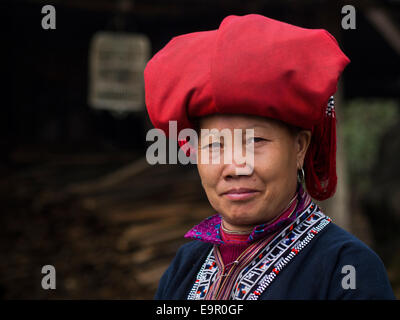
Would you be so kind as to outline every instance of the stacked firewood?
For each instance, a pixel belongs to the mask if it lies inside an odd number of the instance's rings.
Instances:
[[[159,279],[173,258],[178,248],[187,241],[183,236],[192,227],[213,212],[202,189],[195,166],[165,165],[151,166],[143,159],[119,161],[119,165],[106,158],[82,157],[87,163],[80,163],[79,157],[58,157],[56,161],[41,161],[39,165],[25,164],[24,168],[9,174],[0,181],[1,197],[5,206],[1,217],[3,244],[0,268],[0,295],[5,298],[88,299],[151,299],[154,295]],[[55,266],[57,273],[57,286],[55,290],[42,290],[41,285],[41,267],[47,263]],[[101,168],[96,175],[96,167]]]

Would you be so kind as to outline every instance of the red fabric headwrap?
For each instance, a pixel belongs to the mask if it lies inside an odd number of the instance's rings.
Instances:
[[[333,195],[336,188],[336,118],[325,113],[329,98],[336,92],[338,79],[343,70],[350,61],[342,52],[333,36],[323,29],[305,29],[256,14],[250,14],[243,16],[229,16],[224,19],[217,30],[190,33],[175,37],[149,61],[144,72],[146,104],[151,121],[155,127],[164,130],[168,135],[168,121],[177,120],[178,129],[193,128],[192,118],[218,113],[229,114],[248,114],[277,119],[289,124],[313,131],[313,136],[305,161],[306,187],[311,196],[318,200],[323,200]]]
[[[333,96],[329,102],[322,122],[314,126],[312,130],[312,139],[306,154],[304,163],[305,175],[305,179],[307,190],[312,197],[318,200],[324,200],[330,197],[335,193],[337,184],[336,165],[336,119]]]

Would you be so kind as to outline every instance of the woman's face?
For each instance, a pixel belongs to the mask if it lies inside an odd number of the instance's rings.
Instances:
[[[270,221],[285,209],[296,192],[297,182],[297,169],[302,168],[305,154],[311,138],[311,131],[301,131],[296,134],[291,133],[287,127],[276,121],[263,117],[240,115],[214,115],[200,119],[200,129],[216,129],[220,132],[224,129],[229,129],[234,138],[234,129],[242,129],[243,156],[247,145],[253,144],[254,149],[254,165],[253,170],[249,170],[247,174],[238,174],[238,168],[247,166],[244,164],[238,165],[234,159],[233,148],[231,148],[233,161],[224,164],[223,155],[225,146],[222,138],[219,145],[215,143],[205,135],[200,135],[198,147],[198,169],[202,184],[213,208],[222,216],[224,224],[227,228],[234,230],[247,230],[258,224]],[[208,151],[210,155],[216,146],[220,147],[221,161],[214,165],[210,159],[209,164],[200,162],[202,152]],[[254,139],[246,140],[246,129],[254,129]]]

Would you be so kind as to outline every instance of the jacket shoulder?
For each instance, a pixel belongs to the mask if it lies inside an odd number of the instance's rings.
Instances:
[[[180,247],[170,265],[161,278],[159,284],[155,297],[155,299],[185,299],[189,286],[193,285],[193,280],[202,263],[212,248],[211,244],[200,242],[202,241],[190,241]]]
[[[320,253],[320,265],[324,272],[330,276],[328,295],[328,299],[394,299],[394,295],[389,282],[384,264],[378,255],[368,246],[352,234],[333,223],[330,224],[315,243],[315,250]]]

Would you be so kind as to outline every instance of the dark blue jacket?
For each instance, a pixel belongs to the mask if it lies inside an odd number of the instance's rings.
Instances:
[[[395,299],[393,292],[390,285],[384,265],[376,253],[355,237],[331,222],[327,227],[320,232],[277,276],[262,294],[259,299],[374,299]],[[191,241],[180,248],[171,264],[162,277],[154,299],[186,299],[189,292],[193,285],[195,278],[213,245],[197,241]],[[345,277],[349,275],[350,270],[342,267],[348,265],[353,266],[355,273],[355,289],[348,288],[345,284],[349,283]]]

